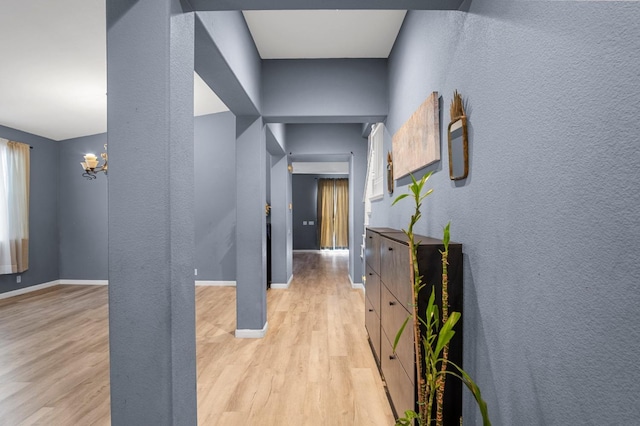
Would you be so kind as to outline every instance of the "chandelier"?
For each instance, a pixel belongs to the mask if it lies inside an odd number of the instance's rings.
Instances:
[[[84,171],[82,176],[90,180],[97,179],[97,174],[101,172],[107,173],[108,167],[108,163],[107,144],[104,145],[105,152],[100,154],[103,161],[102,165],[98,166],[99,161],[96,155],[90,153],[85,155],[84,156],[84,162],[81,162],[81,165]]]

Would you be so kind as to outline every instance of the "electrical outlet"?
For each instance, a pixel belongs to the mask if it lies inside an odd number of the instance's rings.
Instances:
[[[16,278],[16,282],[19,283],[21,283],[21,275],[18,275]]]
[[[194,271],[195,276],[199,275],[198,274],[198,270],[197,267]]]

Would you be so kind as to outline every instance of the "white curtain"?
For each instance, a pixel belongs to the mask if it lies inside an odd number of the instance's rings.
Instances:
[[[28,269],[29,224],[30,149],[28,145],[0,138],[0,274],[20,273]]]

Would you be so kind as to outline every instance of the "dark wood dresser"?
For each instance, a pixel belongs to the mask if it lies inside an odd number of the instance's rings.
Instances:
[[[389,228],[367,228],[365,255],[365,325],[369,335],[371,347],[386,385],[389,398],[396,415],[402,417],[405,411],[411,409],[419,411],[415,403],[417,396],[413,329],[408,323],[394,354],[392,347],[397,332],[412,309],[412,292],[411,288],[408,237],[401,231]],[[441,240],[415,234],[414,240],[418,246],[418,264],[425,286],[420,294],[418,306],[421,313],[425,311],[433,284],[436,290],[436,300],[441,309],[442,267],[440,251],[444,249]],[[463,312],[463,297],[462,244],[451,242],[449,246],[449,311]],[[462,412],[462,384],[450,376],[446,383],[444,402],[445,425],[459,425]],[[462,367],[462,319],[455,327],[456,334],[450,344],[449,359]]]

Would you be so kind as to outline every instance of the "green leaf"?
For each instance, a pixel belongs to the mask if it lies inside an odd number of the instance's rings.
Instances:
[[[407,192],[406,194],[402,194],[396,197],[392,204],[392,206],[396,204],[399,201],[409,196],[409,195]]]
[[[448,364],[454,367],[460,374],[456,374],[455,372],[447,370],[446,373],[456,377],[462,381],[472,393],[480,410],[483,420],[483,426],[491,426],[491,423],[489,419],[487,406],[486,401],[483,400],[480,389],[466,372],[460,367],[456,364],[448,360]]]
[[[450,240],[450,228],[451,222],[448,222],[444,229],[443,243],[445,248],[445,252],[448,251],[448,248]]]
[[[410,318],[412,318],[412,315],[409,315],[404,321],[401,327],[398,331],[395,337],[393,345],[393,351],[395,354],[395,351],[399,341]]]
[[[454,336],[455,332],[453,328],[459,319],[461,314],[458,312],[451,312],[449,317],[445,323],[442,327],[439,333],[438,339],[435,350],[435,351],[438,356],[446,344],[448,344],[452,337]]]

